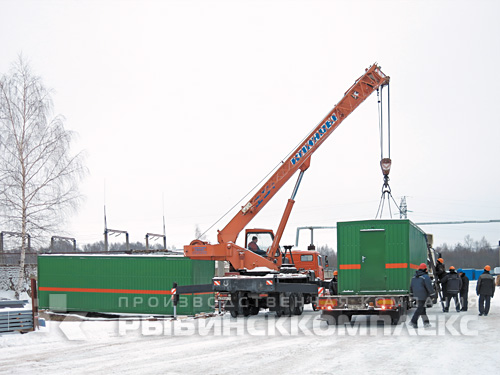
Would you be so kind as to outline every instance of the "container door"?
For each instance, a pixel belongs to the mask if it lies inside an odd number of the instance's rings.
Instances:
[[[361,257],[360,280],[360,291],[383,291],[386,289],[385,260],[385,231],[382,229],[375,229],[371,230],[360,230],[360,253]]]

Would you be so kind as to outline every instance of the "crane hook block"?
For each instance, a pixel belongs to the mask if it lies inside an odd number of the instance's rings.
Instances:
[[[380,162],[381,168],[384,176],[388,176],[390,172],[391,164],[391,159],[389,158],[383,158]]]

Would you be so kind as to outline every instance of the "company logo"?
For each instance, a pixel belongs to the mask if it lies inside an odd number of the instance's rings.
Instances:
[[[199,254],[197,255],[203,254],[207,254],[207,252],[206,247],[194,247],[193,250],[192,254]]]
[[[335,114],[330,115],[331,122],[330,120],[326,121],[310,139],[306,141],[306,142],[300,150],[291,160],[292,165],[295,165],[302,157],[306,155],[313,146],[327,133],[332,126],[337,120]]]

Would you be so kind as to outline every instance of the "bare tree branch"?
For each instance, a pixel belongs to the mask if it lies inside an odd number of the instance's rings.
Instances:
[[[14,63],[10,72],[0,77],[0,216],[3,225],[7,225],[8,229],[22,234],[21,259],[20,272],[24,272],[24,262],[27,245],[26,237],[29,233],[36,243],[48,236],[48,231],[57,229],[64,221],[65,215],[75,210],[82,198],[78,190],[78,183],[86,173],[83,153],[71,154],[72,133],[64,129],[64,117],[58,116],[52,117],[52,108],[51,91],[45,88],[40,78],[32,74],[27,64],[20,55],[18,61]],[[20,275],[19,280],[24,280],[24,275]],[[18,285],[17,291],[22,287]]]

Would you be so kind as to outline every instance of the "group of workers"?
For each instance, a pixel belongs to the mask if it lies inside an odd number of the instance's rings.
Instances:
[[[454,284],[450,286],[450,278],[454,279],[457,272],[453,266],[449,267],[449,273],[444,272],[445,267],[443,258],[438,258],[436,265],[436,276],[442,287],[443,293],[446,299],[446,305],[444,311],[448,312],[451,298],[454,298],[457,311],[467,311],[469,280],[461,268],[458,271],[460,286],[459,290],[462,307],[460,310],[460,304],[457,300],[456,286]],[[483,273],[479,276],[476,287],[476,293],[479,297],[479,316],[487,316],[490,309],[490,300],[493,298],[495,290],[495,281],[493,277],[490,273],[491,269],[490,265],[486,265],[483,270]]]
[[[436,263],[436,281],[441,287],[445,301],[443,312],[449,312],[450,304],[451,300],[454,299],[455,307],[457,312],[468,310],[468,302],[469,280],[461,268],[457,270],[452,265],[446,273],[445,269],[444,260],[439,257]],[[425,307],[427,299],[435,297],[435,292],[430,279],[427,273],[427,265],[422,263],[412,279],[410,289],[414,296],[417,302],[417,308],[410,322],[413,327],[417,329],[418,323],[418,318],[421,317],[425,326],[429,326],[429,320],[427,316]],[[483,268],[483,272],[478,279],[476,289],[476,293],[479,297],[479,316],[486,316],[489,314],[491,297],[493,298],[495,290],[495,281],[493,277],[490,273],[491,267],[487,265]]]

